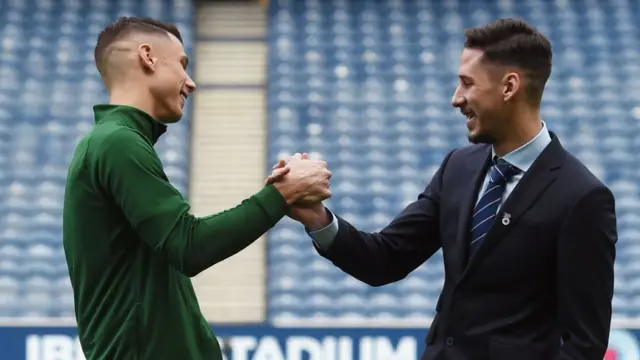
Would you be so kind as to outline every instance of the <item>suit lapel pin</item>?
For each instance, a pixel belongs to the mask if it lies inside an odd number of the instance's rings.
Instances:
[[[509,225],[511,216],[512,215],[508,213],[504,213],[501,221],[504,226],[505,226]]]

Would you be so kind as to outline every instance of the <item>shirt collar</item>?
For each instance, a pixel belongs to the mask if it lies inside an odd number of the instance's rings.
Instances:
[[[116,121],[123,125],[134,129],[140,132],[154,144],[155,144],[161,135],[166,132],[167,126],[156,120],[144,111],[130,106],[124,105],[98,104],[93,107],[95,120],[96,124],[108,121]]]
[[[525,144],[502,157],[502,159],[521,170],[522,172],[526,172],[537,158],[551,141],[552,141],[551,136],[544,121],[543,120],[541,130],[534,138]],[[492,157],[496,156],[494,149],[492,149]]]

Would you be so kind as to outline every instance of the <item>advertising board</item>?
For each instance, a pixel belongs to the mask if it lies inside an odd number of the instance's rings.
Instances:
[[[424,349],[426,329],[316,328],[277,328],[266,326],[213,326],[225,351],[225,360],[418,360]],[[0,360],[84,360],[74,327],[0,327]],[[640,360],[640,331],[634,330],[616,329],[611,332],[610,345],[605,360]]]

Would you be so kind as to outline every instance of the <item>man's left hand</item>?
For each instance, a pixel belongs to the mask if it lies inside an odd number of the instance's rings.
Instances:
[[[272,167],[272,172],[265,181],[265,186],[269,185],[275,182],[280,180],[288,173],[290,169],[286,166],[288,161],[282,159]],[[300,154],[298,153],[292,156],[296,157],[298,156],[302,159],[310,159],[307,153]]]

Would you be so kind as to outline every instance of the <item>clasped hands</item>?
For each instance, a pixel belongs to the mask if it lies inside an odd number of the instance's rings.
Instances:
[[[323,228],[329,223],[328,216],[322,201],[331,197],[330,183],[331,173],[328,169],[325,161],[309,159],[308,155],[298,153],[286,160],[281,160],[273,166],[273,170],[265,182],[265,185],[273,184],[280,192],[291,207],[289,217],[300,222],[311,231]]]

